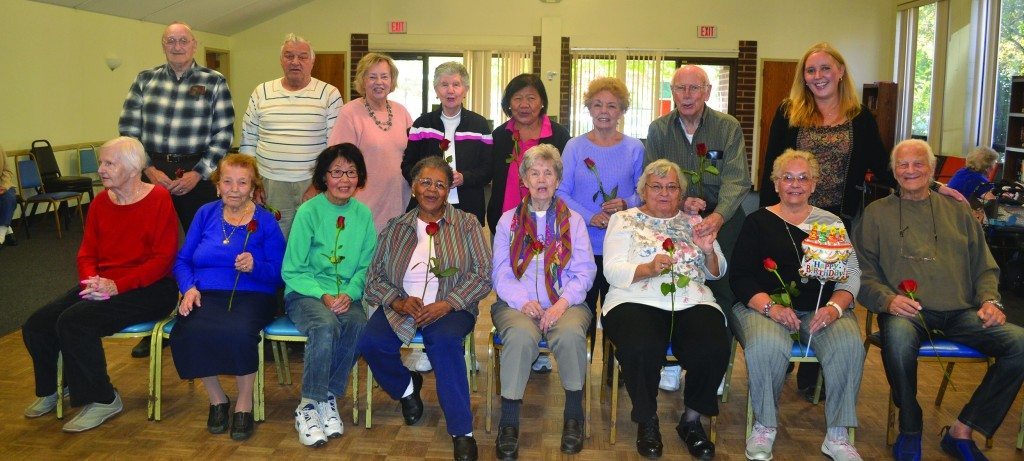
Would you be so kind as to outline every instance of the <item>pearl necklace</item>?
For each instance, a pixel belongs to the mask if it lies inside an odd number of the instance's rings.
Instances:
[[[385,100],[385,106],[388,117],[386,122],[380,122],[377,118],[374,111],[370,106],[366,99],[364,97],[363,104],[371,118],[378,128],[386,132],[392,127],[393,121],[393,114],[392,109],[388,100]]]

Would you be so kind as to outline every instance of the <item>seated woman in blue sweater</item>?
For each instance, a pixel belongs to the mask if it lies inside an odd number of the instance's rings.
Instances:
[[[175,365],[182,380],[201,378],[210,400],[208,431],[215,434],[227,432],[230,402],[219,382],[218,375],[236,376],[238,392],[231,429],[231,438],[237,440],[249,439],[253,431],[252,397],[258,362],[259,333],[273,318],[276,308],[276,293],[282,284],[281,269],[285,246],[285,239],[271,212],[253,202],[252,198],[262,187],[255,158],[244,154],[233,154],[224,158],[211,177],[221,199],[207,204],[200,208],[187,233],[185,242],[178,254],[174,272],[182,297],[178,310],[179,318],[169,337]]]
[[[994,185],[989,179],[994,168],[999,158],[998,153],[989,147],[977,146],[966,156],[966,165],[955,173],[950,180],[947,186],[958,191],[967,199],[989,199],[994,198],[990,193]]]

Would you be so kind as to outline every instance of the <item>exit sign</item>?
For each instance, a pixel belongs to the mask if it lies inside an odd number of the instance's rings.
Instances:
[[[394,34],[403,34],[407,33],[407,25],[406,21],[402,20],[403,21],[389,21],[389,33]]]
[[[717,38],[717,26],[711,25],[702,25],[698,27],[698,38]]]

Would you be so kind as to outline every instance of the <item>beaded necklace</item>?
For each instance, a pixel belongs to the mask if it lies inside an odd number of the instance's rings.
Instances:
[[[364,97],[363,104],[372,120],[379,129],[386,132],[392,127],[393,121],[393,114],[392,109],[388,100],[385,100],[385,106],[388,116],[386,122],[380,122],[377,118],[374,112]]]

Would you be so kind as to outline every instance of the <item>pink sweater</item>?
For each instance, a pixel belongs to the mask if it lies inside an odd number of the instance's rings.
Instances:
[[[412,120],[406,109],[397,102],[390,101],[393,115],[392,127],[386,132],[381,130],[370,117],[363,103],[363,98],[356,98],[340,108],[337,120],[329,136],[328,145],[331,146],[346,142],[356,145],[363,154],[367,170],[366,187],[355,194],[357,199],[369,207],[372,212],[375,229],[379,232],[390,219],[404,213],[410,198],[410,187],[402,175],[401,163],[408,139],[408,131],[412,124]],[[386,114],[382,117],[378,113],[377,118],[382,122],[386,122]]]

